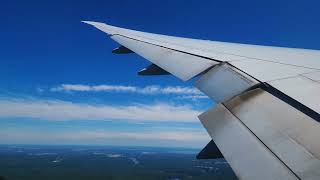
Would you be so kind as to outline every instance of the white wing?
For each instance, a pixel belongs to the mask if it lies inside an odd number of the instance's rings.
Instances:
[[[218,148],[240,179],[320,179],[320,143],[318,143],[320,136],[320,51],[301,49],[262,46],[189,39],[148,33],[119,28],[102,23],[83,21],[107,33],[116,41],[124,47],[116,52],[134,52],[155,64],[150,72],[159,71],[168,72],[185,81],[198,75],[202,75],[196,83],[197,87],[219,104],[198,117],[213,140],[203,151],[211,149],[216,152]],[[208,146],[218,146],[212,149]]]

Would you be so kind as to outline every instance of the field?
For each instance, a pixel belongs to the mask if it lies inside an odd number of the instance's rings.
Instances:
[[[30,145],[26,146],[20,145],[0,145],[0,174],[3,179],[12,180],[46,180],[70,180],[74,179],[81,180],[118,180],[122,179],[139,180],[150,179],[169,180],[192,179],[206,180],[207,179],[237,179],[229,166],[223,159],[211,160],[196,160],[195,155],[199,150],[194,149],[172,148],[129,147],[69,146],[40,146]]]

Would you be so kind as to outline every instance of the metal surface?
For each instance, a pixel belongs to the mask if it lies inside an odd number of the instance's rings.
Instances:
[[[112,39],[150,61],[156,65],[183,80],[187,80],[203,72],[196,86],[216,101],[223,103],[199,116],[201,121],[218,147],[237,175],[241,179],[319,179],[320,165],[319,166],[320,149],[319,122],[315,121],[315,117],[319,117],[320,109],[320,51],[301,49],[263,46],[199,40],[161,35],[119,28],[102,23],[85,21],[110,35]],[[253,79],[263,82],[274,94],[272,95],[260,89],[245,91],[257,83]],[[233,65],[233,68],[222,66],[206,71],[211,67],[220,63]],[[306,108],[309,113],[305,113]]]
[[[111,37],[111,38],[130,49],[136,53],[160,67],[165,70],[179,78],[185,81],[195,76],[204,71],[213,65],[217,64],[217,62],[201,58],[201,57],[194,56],[176,51],[175,51],[157,46],[139,41],[138,41],[121,36],[115,35]]]
[[[245,91],[258,83],[258,82],[251,78],[245,74],[235,69],[227,64],[222,64],[214,67],[203,75],[196,83],[196,87],[207,95],[211,98],[217,103],[223,102],[230,99],[235,96]]]
[[[270,82],[268,83],[271,85],[275,88],[286,94],[292,98],[298,101],[316,112],[320,113],[320,82],[313,80],[303,76],[300,76],[291,78],[283,79],[282,79]]]
[[[238,61],[230,62],[232,65],[255,78],[262,82],[266,82],[274,80],[292,77],[302,74],[307,73],[313,72],[316,70],[312,69],[306,68],[288,65],[280,64],[258,60],[242,60]]]
[[[269,62],[273,62],[277,64],[285,64],[293,66],[298,66],[316,70],[320,70],[320,63],[319,59],[320,55],[320,51],[316,50],[312,50],[292,48],[275,47],[244,44],[220,42],[216,41],[200,40],[185,38],[162,35],[137,31],[111,26],[103,23],[88,21],[82,21],[86,23],[94,26],[102,31],[112,35],[119,34],[138,40],[151,43],[157,45],[167,47],[172,49],[210,58],[221,61],[227,61],[229,62],[244,59],[256,59]]]
[[[251,131],[257,137],[284,163],[301,179],[320,179],[320,163],[319,159],[320,155],[320,144],[318,141],[320,138],[320,124],[311,118],[270,94],[260,89],[255,89],[231,100],[225,103],[225,105],[231,113],[235,115],[238,119],[248,127]]]
[[[200,115],[199,118],[206,129],[218,147],[237,175],[239,179],[252,180],[264,180],[279,179],[283,180],[288,179],[297,179],[293,173],[276,157],[274,155],[249,129],[226,108],[220,104],[219,105]]]
[[[308,78],[312,80],[320,82],[320,71],[317,72],[305,74],[303,74],[303,76]]]

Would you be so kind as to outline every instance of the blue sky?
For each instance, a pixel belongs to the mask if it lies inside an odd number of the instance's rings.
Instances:
[[[0,32],[0,143],[55,144],[139,145],[144,146],[169,146],[202,147],[210,140],[196,116],[215,104],[192,87],[192,82],[184,83],[172,76],[140,77],[135,74],[150,63],[134,54],[126,55],[114,55],[110,51],[118,45],[99,31],[79,21],[84,20],[99,21],[117,26],[156,33],[194,38],[233,42],[314,49],[320,49],[319,1],[255,1],[173,0],[152,1],[148,0],[128,1],[25,1],[5,0],[1,2],[0,13],[1,27]]]

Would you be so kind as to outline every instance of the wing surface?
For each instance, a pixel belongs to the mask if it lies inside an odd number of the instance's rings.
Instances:
[[[92,25],[106,33],[123,47],[116,52],[134,52],[148,60],[159,70],[169,73],[185,81],[197,76],[199,77],[194,85],[216,102],[216,106],[200,115],[199,118],[214,142],[210,146],[218,148],[240,179],[320,179],[320,145],[318,141],[320,137],[320,51],[303,49],[263,46],[190,39],[142,32],[120,28],[97,22],[83,21],[86,23]],[[207,149],[213,149],[218,152],[216,148],[206,148],[202,152],[209,154]]]

